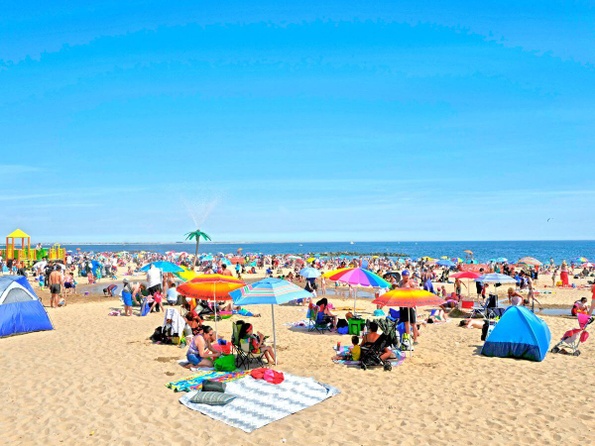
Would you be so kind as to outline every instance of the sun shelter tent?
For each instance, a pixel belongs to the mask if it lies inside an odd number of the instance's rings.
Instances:
[[[551,334],[549,328],[545,322],[526,308],[518,306],[511,306],[505,312],[488,337],[482,349],[481,353],[486,356],[495,357],[508,357],[526,359],[536,361],[542,361],[545,357],[548,350],[551,338]]]
[[[5,276],[0,278],[0,337],[8,336],[36,331],[50,330],[54,329],[44,307],[25,277],[19,276]]]

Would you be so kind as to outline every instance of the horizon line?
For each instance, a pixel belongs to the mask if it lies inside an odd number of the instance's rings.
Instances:
[[[355,241],[262,241],[222,241],[218,242],[208,241],[200,242],[200,245],[239,244],[287,244],[298,243],[302,244],[339,243],[351,244],[364,243],[474,243],[497,242],[590,242],[595,241],[595,239],[510,239],[506,240],[401,240],[397,241],[393,240],[383,240],[379,241],[375,240],[369,241],[365,240]],[[125,241],[117,242],[113,241],[107,242],[95,242],[91,241],[83,242],[38,242],[44,245],[50,244],[71,245],[77,244],[84,245],[174,245],[172,244],[196,246],[196,244],[191,242],[182,242],[178,241],[170,242],[140,241],[129,242]]]

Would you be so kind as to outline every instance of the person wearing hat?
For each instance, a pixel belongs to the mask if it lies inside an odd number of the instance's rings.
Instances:
[[[132,299],[133,291],[132,287],[127,278],[123,278],[123,282],[122,299],[124,303],[124,316],[132,316]]]

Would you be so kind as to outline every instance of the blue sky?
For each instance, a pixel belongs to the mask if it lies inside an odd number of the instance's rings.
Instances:
[[[218,241],[314,241],[594,239],[595,178],[595,5],[587,1],[467,2],[249,2],[154,1],[52,2],[23,1],[4,6],[0,19],[0,120],[2,131],[0,167],[0,234],[21,227],[37,242],[176,241],[198,226]]]

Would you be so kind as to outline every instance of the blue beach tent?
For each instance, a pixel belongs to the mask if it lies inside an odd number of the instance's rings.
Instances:
[[[537,361],[542,361],[545,357],[548,350],[551,338],[551,334],[548,326],[543,320],[534,315],[531,311],[524,307],[514,306],[510,306],[505,312],[488,337],[482,349],[481,353],[486,356],[495,357],[505,357],[519,358]]]
[[[15,334],[54,329],[45,309],[26,278],[22,276],[4,276],[0,278],[0,337],[10,336]]]

